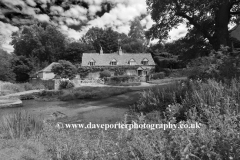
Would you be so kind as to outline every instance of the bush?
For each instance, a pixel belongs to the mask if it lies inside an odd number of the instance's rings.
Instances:
[[[107,70],[103,70],[105,71],[100,72],[100,78],[112,77],[111,76],[111,72]]]
[[[69,89],[74,88],[74,83],[69,80],[60,80],[59,88],[60,90],[63,89]]]
[[[24,89],[25,91],[32,90],[34,89],[33,85],[30,83],[21,83],[23,84],[18,84],[21,85]]]
[[[121,83],[117,84],[113,83],[114,84],[108,83],[108,85],[119,86],[140,86],[141,84],[141,82],[133,82],[129,83]]]
[[[145,114],[143,120],[146,123],[166,123],[170,122],[173,124],[179,125],[180,123],[189,125],[198,123],[200,128],[192,129],[176,129],[145,131],[134,131],[131,140],[131,142],[127,144],[133,148],[133,154],[138,158],[147,159],[192,159],[204,159],[209,160],[214,159],[239,159],[240,143],[239,134],[240,128],[239,123],[240,117],[239,106],[240,98],[239,94],[240,88],[240,82],[233,79],[230,85],[219,83],[213,80],[208,80],[205,84],[201,80],[197,81],[190,81],[186,84],[177,84],[171,89],[163,90],[160,88],[154,91],[152,90],[144,92],[141,99],[135,107],[141,111],[146,112],[151,107],[153,112]],[[162,154],[153,158],[153,155],[158,155],[157,152]],[[139,120],[135,120],[136,123],[140,123],[140,117]],[[164,103],[165,102],[164,109],[162,108]],[[181,92],[183,96],[179,96]],[[150,144],[155,144],[154,146]]]
[[[165,73],[164,72],[160,72],[158,73],[157,73],[150,75],[150,79],[152,80],[163,79],[165,78]]]
[[[105,79],[105,83],[108,84],[115,84],[126,83],[135,82],[139,82],[139,78],[136,76],[131,76],[125,75],[123,76],[117,76],[106,78]]]

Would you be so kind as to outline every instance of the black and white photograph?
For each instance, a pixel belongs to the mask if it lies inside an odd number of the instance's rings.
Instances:
[[[240,0],[0,0],[0,160],[240,160]]]

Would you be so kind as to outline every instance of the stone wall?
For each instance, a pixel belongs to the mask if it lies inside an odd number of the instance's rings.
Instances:
[[[52,90],[55,89],[55,81],[53,80],[44,80],[37,78],[39,79],[34,79],[30,80],[30,83],[34,85],[39,85],[40,84],[44,85],[46,89]]]

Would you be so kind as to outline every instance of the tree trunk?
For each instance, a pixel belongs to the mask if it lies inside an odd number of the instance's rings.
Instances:
[[[223,0],[221,1],[218,8],[216,8],[215,13],[215,33],[213,37],[214,40],[213,45],[212,43],[214,49],[217,50],[219,49],[221,45],[226,46],[230,46],[229,39],[228,26],[230,18],[230,9],[229,11],[230,5],[229,0]]]

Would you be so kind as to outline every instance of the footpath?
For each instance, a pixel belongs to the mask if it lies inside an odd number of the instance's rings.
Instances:
[[[35,94],[40,92],[43,90],[31,90],[29,91],[20,92],[16,93],[10,94],[4,96],[0,96],[0,109],[3,108],[18,107],[22,107],[22,101],[20,100],[20,96],[27,95]]]

